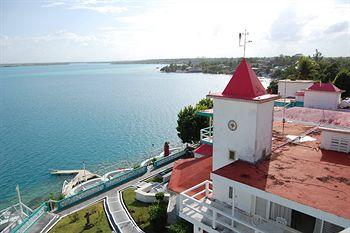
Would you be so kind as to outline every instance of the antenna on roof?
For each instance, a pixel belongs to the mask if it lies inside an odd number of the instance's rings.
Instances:
[[[252,42],[251,40],[247,40],[247,37],[249,34],[245,28],[244,33],[239,33],[239,47],[243,47],[243,58],[245,58],[245,54],[246,48],[247,43],[251,43]],[[241,44],[242,36],[244,37],[243,40],[243,44]]]

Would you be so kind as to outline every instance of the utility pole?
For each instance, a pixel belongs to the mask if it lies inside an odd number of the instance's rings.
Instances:
[[[16,188],[17,193],[18,197],[18,199],[20,206],[21,213],[24,213],[23,210],[22,202],[20,192],[19,185],[17,185]]]
[[[83,173],[84,179],[86,182],[86,168],[85,161],[83,161]]]
[[[243,58],[245,58],[246,48],[247,43],[251,43],[252,41],[247,39],[247,37],[249,34],[245,28],[244,33],[239,33],[239,47],[243,47]],[[241,44],[242,36],[244,37],[243,40],[243,44]]]

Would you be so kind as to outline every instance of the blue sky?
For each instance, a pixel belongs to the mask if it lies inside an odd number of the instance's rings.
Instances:
[[[0,63],[43,62],[85,61],[129,60],[155,58],[203,57],[238,57],[243,54],[238,45],[238,33],[247,28],[252,41],[247,50],[247,56],[269,56],[300,53],[311,54],[317,49],[327,56],[350,56],[349,14],[350,10],[349,1],[339,1],[321,0],[317,1],[287,0],[278,1],[268,0],[261,1],[255,0],[238,1],[234,0],[199,1],[195,0],[144,0],[59,0],[55,1],[45,0],[0,0]]]

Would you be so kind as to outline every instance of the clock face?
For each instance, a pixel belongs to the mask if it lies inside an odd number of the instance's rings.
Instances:
[[[230,120],[228,123],[228,127],[231,131],[235,131],[237,128],[237,124],[234,120]]]

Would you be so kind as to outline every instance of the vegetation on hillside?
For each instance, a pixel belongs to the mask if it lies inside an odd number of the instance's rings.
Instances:
[[[198,142],[200,139],[200,130],[209,126],[209,119],[205,117],[197,116],[196,113],[201,110],[209,109],[213,107],[213,101],[208,98],[204,98],[198,102],[195,106],[190,105],[181,109],[179,113],[178,112],[177,129],[179,138],[181,139],[183,143],[189,143]]]

